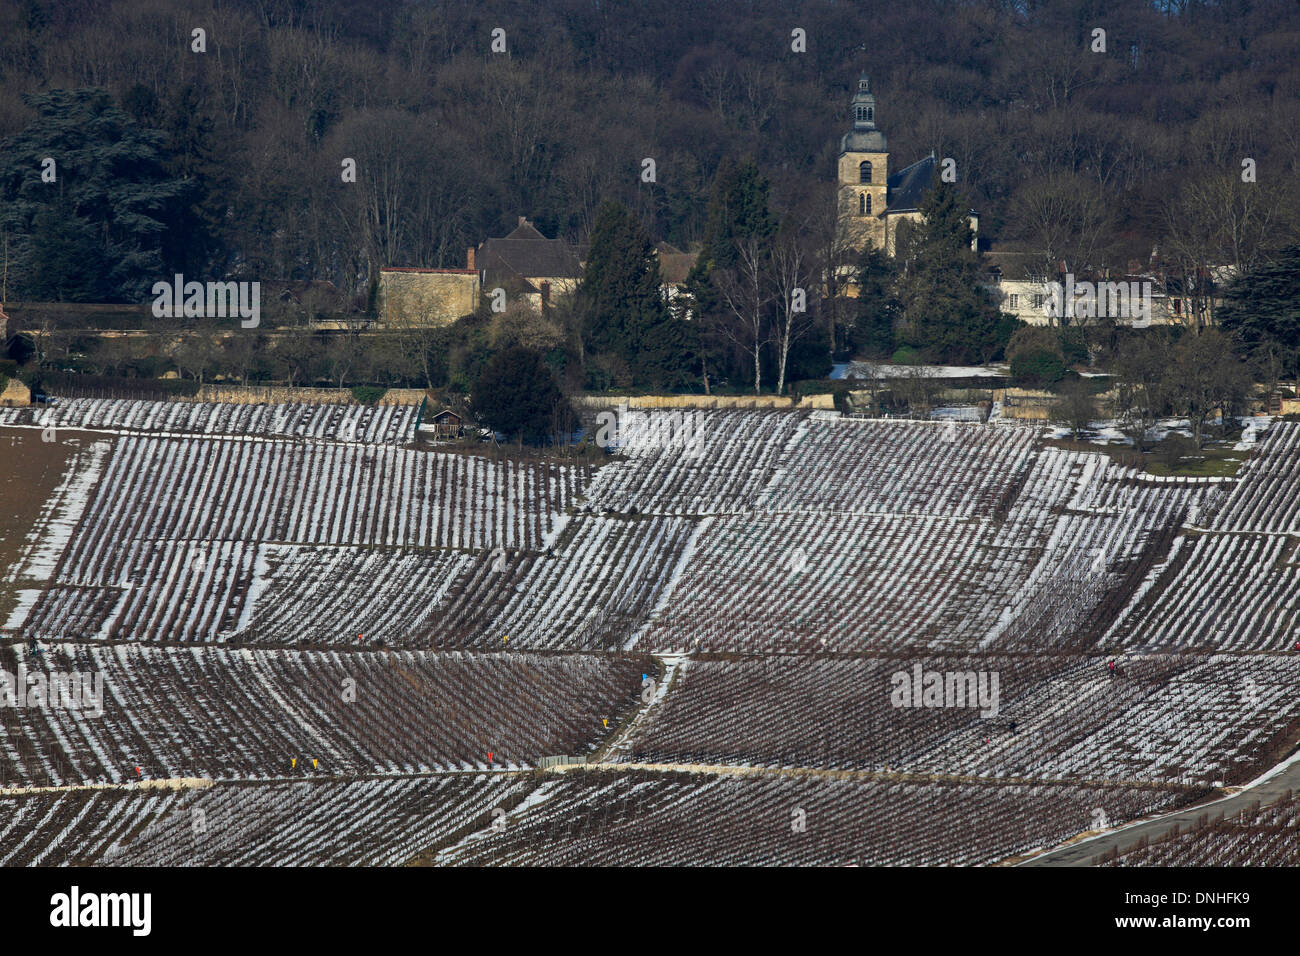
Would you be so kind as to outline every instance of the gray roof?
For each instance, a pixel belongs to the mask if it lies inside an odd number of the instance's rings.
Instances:
[[[929,190],[934,179],[935,171],[938,162],[934,153],[908,166],[888,177],[887,184],[888,206],[878,215],[918,211],[924,194]],[[978,217],[977,211],[971,208],[970,215]]]
[[[999,271],[1003,279],[1014,281],[1026,281],[1042,275],[1044,269],[1041,256],[1035,253],[1003,250],[998,249],[985,253],[985,260],[989,271]]]
[[[843,135],[841,146],[841,153],[848,152],[887,152],[887,141],[884,133],[879,130],[873,129],[871,130],[853,130]]]
[[[547,239],[526,220],[521,220],[517,228],[505,237],[488,239],[478,247],[475,260],[476,267],[491,275],[512,275],[520,277],[576,278],[582,277],[581,261],[586,250],[560,239]]]
[[[931,155],[889,176],[887,181],[888,199],[887,207],[881,214],[918,210],[924,194],[929,188],[933,179],[936,163],[935,157]]]

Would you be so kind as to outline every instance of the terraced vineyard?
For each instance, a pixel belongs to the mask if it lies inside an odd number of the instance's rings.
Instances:
[[[1082,832],[1185,806],[1222,787],[1247,784],[1292,751],[1300,737],[1300,569],[1296,515],[1300,425],[1272,423],[1237,478],[1162,479],[1118,465],[1102,452],[1063,451],[1030,426],[847,420],[826,412],[702,410],[625,435],[618,452],[595,466],[543,455],[484,457],[416,443],[411,410],[82,401],[58,406],[56,432],[76,448],[49,460],[61,469],[1,584],[0,669],[24,679],[0,706],[0,859],[9,864],[129,862],[160,864],[990,863],[1053,846]],[[74,706],[50,696],[63,673],[98,677],[103,698]],[[17,409],[0,420],[12,443],[38,439],[36,412]]]

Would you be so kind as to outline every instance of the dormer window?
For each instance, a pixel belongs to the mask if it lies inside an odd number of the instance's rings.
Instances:
[[[859,166],[860,183],[872,183],[872,164],[868,161],[862,161]]]

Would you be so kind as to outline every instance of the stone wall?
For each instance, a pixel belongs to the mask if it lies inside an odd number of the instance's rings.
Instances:
[[[480,287],[478,272],[466,270],[380,270],[380,305],[378,311],[381,323],[387,325],[399,325],[411,323],[435,325],[450,324],[462,316],[473,312],[479,305]]]
[[[194,396],[175,399],[179,401],[245,404],[357,404],[349,389],[259,386],[203,385]],[[379,401],[377,405],[417,405],[424,400],[426,392],[420,389],[389,389]]]

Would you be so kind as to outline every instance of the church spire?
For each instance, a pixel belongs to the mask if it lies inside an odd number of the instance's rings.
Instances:
[[[864,72],[860,74],[858,81],[857,88],[851,103],[854,130],[872,130],[876,129],[875,118],[875,97],[870,91],[869,75]]]

